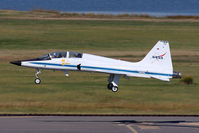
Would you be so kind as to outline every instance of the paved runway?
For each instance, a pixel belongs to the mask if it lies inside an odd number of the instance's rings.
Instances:
[[[199,133],[199,117],[154,117],[150,116],[150,117],[144,116],[146,117],[138,116],[11,116],[5,117],[7,116],[0,116],[0,133],[155,133],[177,133],[175,132],[184,133]]]

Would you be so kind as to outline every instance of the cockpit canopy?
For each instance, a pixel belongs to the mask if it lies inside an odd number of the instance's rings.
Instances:
[[[49,54],[51,58],[66,58],[67,56],[67,52],[53,52],[49,53]]]
[[[69,52],[69,58],[82,58],[82,53],[74,52]]]
[[[66,57],[71,58],[82,58],[82,55],[84,54],[77,52],[52,52],[50,53],[45,55],[38,58],[40,60],[49,60],[53,58],[68,58]],[[69,54],[69,56],[66,55]]]

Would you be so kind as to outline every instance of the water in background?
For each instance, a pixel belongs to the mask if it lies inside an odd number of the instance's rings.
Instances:
[[[82,13],[85,12],[90,12],[108,14],[119,14],[123,13],[134,14],[148,14],[154,16],[178,15],[198,15],[199,17],[199,0],[0,0],[0,9],[7,9],[16,10],[27,11],[35,9],[44,9],[55,10],[65,12],[78,12]]]

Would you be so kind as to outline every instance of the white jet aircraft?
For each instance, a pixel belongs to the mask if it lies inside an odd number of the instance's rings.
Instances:
[[[64,71],[66,76],[69,76],[67,71],[76,71],[97,72],[110,74],[108,80],[108,84],[107,88],[114,92],[118,92],[118,86],[119,80],[121,76],[128,77],[136,77],[153,78],[158,79],[164,81],[168,81],[172,78],[181,78],[181,73],[173,71],[173,69],[169,44],[167,41],[158,41],[156,45],[152,49],[144,58],[144,59],[138,62],[131,62],[108,58],[85,53],[73,52],[66,51],[64,52],[53,52],[45,55],[41,57],[35,59],[16,61],[10,62],[10,63],[21,66],[33,68],[36,68],[36,72],[35,77],[36,75],[35,83],[39,85],[41,81],[38,76],[39,72],[40,74],[40,69],[57,70]]]

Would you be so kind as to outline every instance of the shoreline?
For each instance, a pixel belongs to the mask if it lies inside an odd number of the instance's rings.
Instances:
[[[134,11],[136,12],[130,11],[59,11],[57,12],[66,13],[71,13],[86,14],[92,13],[98,15],[103,15],[101,14],[108,15],[106,14],[117,15],[127,14],[130,15],[147,15],[153,17],[160,17],[175,16],[199,16],[199,14],[197,13],[180,13],[174,12],[176,13],[166,12],[148,12]]]
[[[24,10],[8,9],[0,9],[0,11],[10,11],[8,10],[12,11],[27,12],[38,11],[55,12],[64,13],[75,14],[73,13],[78,14],[87,14],[104,15],[112,15],[116,16],[118,15],[122,15],[126,14],[124,15],[135,16],[133,15],[139,16],[146,15],[152,17],[156,17],[160,18],[160,17],[177,16],[198,16],[199,18],[199,13],[197,12],[162,12],[146,11],[96,11],[92,10],[88,11],[81,11],[67,10],[69,11],[59,10],[48,9],[38,8],[39,9],[35,8],[37,9],[28,10]]]
[[[0,19],[35,19],[42,20],[40,19],[49,20],[122,20],[129,21],[127,20],[134,21],[138,21],[157,22],[199,22],[199,16],[183,16],[179,15],[173,16],[163,16],[159,17],[155,16],[151,16],[146,14],[98,14],[90,12],[91,13],[87,13],[67,12],[61,12],[53,10],[49,10],[38,9],[30,11],[26,11],[6,10],[0,10]]]

